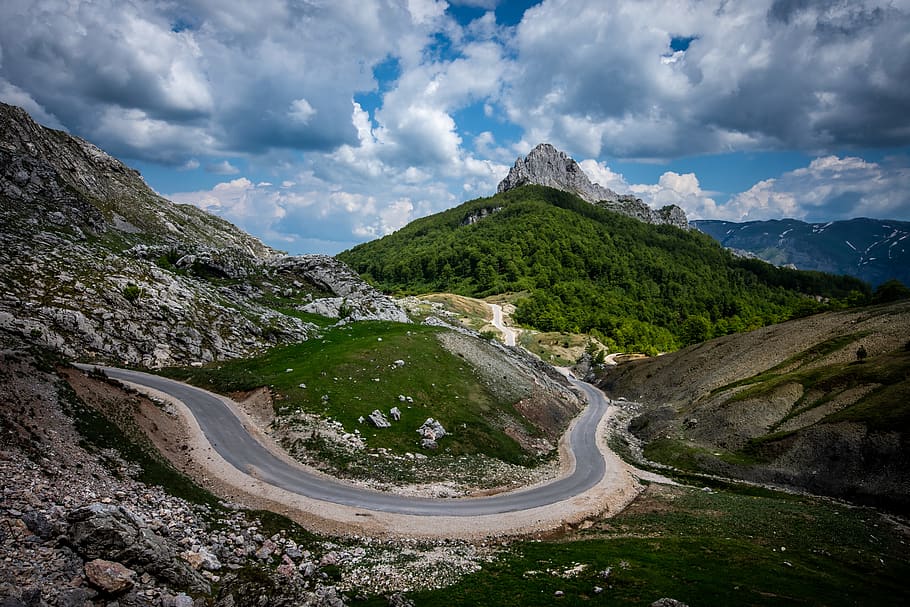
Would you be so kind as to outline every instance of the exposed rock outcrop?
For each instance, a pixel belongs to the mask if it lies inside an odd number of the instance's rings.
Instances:
[[[504,180],[499,183],[497,189],[499,193],[529,184],[546,186],[573,193],[586,201],[651,224],[662,225],[672,225],[681,229],[689,229],[688,221],[683,210],[676,205],[669,205],[655,211],[641,200],[629,195],[621,195],[590,180],[576,161],[550,144],[542,143],[537,146],[524,158],[519,157]]]
[[[389,297],[381,293],[365,282],[344,263],[332,257],[322,255],[284,256],[270,263],[277,271],[302,276],[321,289],[333,293],[336,297],[317,299],[301,308],[301,310],[329,317],[353,321],[368,320],[382,320],[406,323],[411,322],[406,313]]]
[[[315,312],[351,320],[393,320],[407,323],[407,316],[391,300],[362,281],[341,262],[325,256],[286,257],[226,221],[188,205],[176,205],[153,192],[137,173],[86,141],[37,125],[22,109],[0,103],[0,309],[0,326],[72,357],[91,357],[113,362],[152,366],[198,363],[244,355],[275,344],[305,340],[318,331],[315,326],[282,311],[327,299]]]
[[[596,183],[592,183],[576,161],[550,144],[543,143],[538,145],[524,158],[518,158],[507,176],[497,187],[497,192],[503,192],[528,184],[542,185],[570,192],[591,203],[603,200],[617,200],[620,196],[615,192]]]

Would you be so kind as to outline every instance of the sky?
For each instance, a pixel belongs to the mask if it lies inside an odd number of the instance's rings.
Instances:
[[[195,205],[226,218],[275,247],[293,253],[334,253],[397,230],[412,220],[494,192],[514,161],[546,141],[578,160],[593,181],[656,206],[679,204],[691,219],[758,220],[789,217],[817,222],[863,216],[910,221],[910,0],[697,0],[672,2],[436,0],[5,0],[0,5],[0,100],[26,108],[40,123],[81,136],[140,170],[151,187],[173,201]]]

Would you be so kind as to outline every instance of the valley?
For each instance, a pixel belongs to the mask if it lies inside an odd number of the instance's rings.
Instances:
[[[791,270],[736,256],[689,228],[679,206],[652,210],[639,199],[594,186],[574,160],[548,145],[516,163],[497,195],[475,199],[334,257],[282,254],[222,219],[160,197],[132,169],[83,140],[39,126],[18,108],[2,106],[0,340],[0,469],[2,475],[0,599],[4,605],[210,607],[248,605],[621,604],[694,605],[903,603],[907,597],[907,391],[910,308],[898,289],[883,293],[854,278]]]

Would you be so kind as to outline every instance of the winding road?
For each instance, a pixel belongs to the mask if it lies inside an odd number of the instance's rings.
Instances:
[[[493,318],[491,324],[499,330],[502,333],[504,340],[506,346],[516,347],[516,336],[517,332],[513,329],[505,325],[503,321],[503,310],[501,305],[489,303],[487,304],[492,311]]]
[[[570,427],[568,445],[575,464],[570,473],[549,483],[487,497],[465,498],[424,498],[403,496],[361,488],[320,475],[279,457],[248,432],[241,421],[223,398],[201,389],[173,380],[141,372],[110,367],[100,367],[109,377],[162,392],[180,401],[189,409],[213,449],[230,464],[245,474],[255,473],[255,479],[296,494],[324,502],[379,512],[428,517],[470,517],[526,511],[562,502],[584,493],[602,482],[608,474],[619,478],[618,470],[608,470],[608,460],[616,467],[621,466],[613,454],[598,444],[597,429],[609,406],[604,394],[592,386],[573,380],[569,380],[586,395],[589,405]],[[97,366],[80,364],[75,366],[87,371]]]

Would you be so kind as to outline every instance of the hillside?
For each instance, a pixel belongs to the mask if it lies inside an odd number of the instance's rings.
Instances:
[[[0,327],[70,356],[149,366],[182,363],[200,363],[247,354],[274,344],[304,340],[318,331],[310,311],[337,317],[343,308],[351,319],[408,320],[393,302],[369,287],[340,262],[324,256],[286,257],[226,221],[188,205],[176,205],[154,193],[136,172],[84,140],[36,124],[22,109],[0,103],[0,285]]]
[[[800,269],[850,275],[877,286],[890,280],[898,280],[910,286],[910,223],[901,221],[858,218],[849,220],[824,223],[809,223],[792,219],[747,222],[743,223],[709,220],[700,220],[691,222],[694,227],[711,236],[726,247],[749,253],[776,265],[792,265]]]
[[[666,355],[607,368],[598,382],[610,395],[636,402],[623,404],[632,419],[631,430],[645,443],[644,454],[651,459],[685,469],[785,485],[910,512],[910,305],[910,299],[895,303],[818,315],[756,330],[745,334],[719,338]]]
[[[870,288],[857,279],[777,268],[759,261],[736,258],[706,235],[665,225],[653,226],[585,201],[569,193],[543,186],[527,185],[486,198],[479,198],[435,215],[416,220],[392,235],[358,246],[337,256],[382,290],[399,293],[449,292],[478,297],[507,292],[523,292],[528,295],[518,301],[514,320],[543,331],[589,332],[613,350],[667,351],[717,335],[742,331],[867,298]]]

